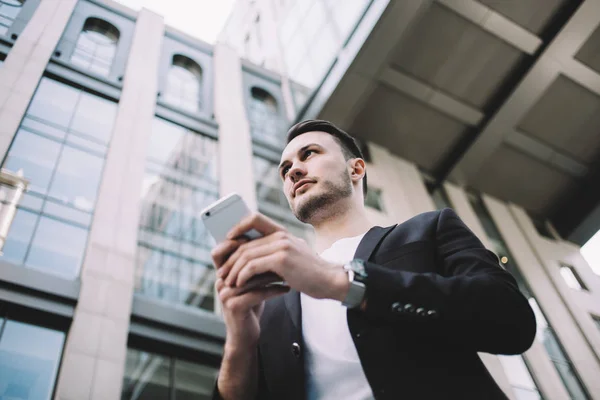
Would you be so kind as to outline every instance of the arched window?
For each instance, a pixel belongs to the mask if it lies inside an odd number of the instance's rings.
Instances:
[[[183,109],[194,112],[200,110],[202,106],[202,68],[194,61],[189,58],[182,55],[174,55],[167,77],[166,90],[165,89],[164,101]]]
[[[88,18],[85,23],[83,29],[78,38],[75,48],[71,57],[71,62],[91,72],[108,77],[114,59],[120,34],[118,29],[111,24],[103,20],[96,18]]]
[[[8,30],[15,20],[22,9],[25,0],[0,0],[0,35],[6,35]]]
[[[258,87],[251,87],[251,100],[249,110],[249,118],[251,130],[253,136],[272,143],[276,145],[280,145],[282,141],[282,121],[279,115],[277,101],[270,93],[263,89]]]

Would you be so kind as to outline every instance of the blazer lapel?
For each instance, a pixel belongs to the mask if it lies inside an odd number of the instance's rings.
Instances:
[[[369,261],[374,251],[383,238],[394,228],[398,225],[394,225],[392,226],[383,228],[378,226],[373,227],[367,232],[359,244],[354,256],[355,259],[360,259],[365,261]]]
[[[284,300],[286,308],[296,330],[301,330],[301,314],[300,297],[300,293],[294,289],[292,289],[284,295]]]

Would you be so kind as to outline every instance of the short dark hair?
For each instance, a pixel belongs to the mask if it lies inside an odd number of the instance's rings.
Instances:
[[[287,131],[287,142],[288,144],[295,138],[305,133],[309,132],[318,131],[327,133],[333,136],[336,141],[340,146],[345,159],[348,160],[352,158],[360,158],[364,160],[364,156],[356,139],[343,130],[328,121],[322,120],[305,120],[294,125]],[[367,187],[367,175],[365,170],[365,174],[363,178],[363,195],[366,196],[368,188]]]

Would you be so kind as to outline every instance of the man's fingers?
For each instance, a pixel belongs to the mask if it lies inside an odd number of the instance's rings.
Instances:
[[[234,283],[234,287],[243,288],[247,281],[254,276],[257,275],[268,272],[278,273],[275,268],[279,265],[279,255],[273,252],[261,257],[258,257],[247,263],[239,272]]]
[[[273,287],[259,288],[240,294],[241,289],[235,288],[224,287],[219,295],[223,307],[234,313],[241,312],[239,313],[246,312],[268,299],[288,292],[290,288],[286,286],[271,286]]]
[[[272,240],[270,241],[263,241],[262,244],[246,248],[241,255],[241,252],[237,252],[231,257],[234,265],[228,264],[229,270],[227,272],[225,283],[230,286],[237,286],[236,283],[237,277],[240,271],[251,261],[271,254],[277,251],[280,247],[278,242]],[[225,278],[225,274],[220,276]]]
[[[239,246],[248,241],[247,239],[239,239],[237,240],[226,240],[216,245],[211,252],[211,257],[212,257],[216,267],[217,268],[221,267],[227,260],[231,254],[235,252]]]
[[[248,242],[247,239],[243,246],[238,246],[233,253],[227,259],[222,265],[219,269],[218,276],[225,279],[228,275],[230,270],[238,259],[242,256],[242,249],[244,253],[254,248],[271,242],[277,239],[270,235],[269,236],[258,238]]]
[[[266,236],[278,231],[285,230],[285,228],[267,217],[259,213],[254,213],[245,218],[240,222],[228,233],[227,238],[232,239],[240,237],[244,234],[252,229],[254,229]]]

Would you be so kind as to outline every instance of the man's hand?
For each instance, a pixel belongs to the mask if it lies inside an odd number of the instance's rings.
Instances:
[[[227,346],[243,349],[249,349],[256,345],[260,334],[259,320],[264,306],[264,300],[287,292],[290,288],[280,287],[274,287],[243,293],[241,289],[230,287],[224,284],[223,279],[217,279],[215,285],[222,307],[224,321],[227,327]],[[220,269],[234,251],[248,241],[246,240],[227,240],[214,248],[211,254],[216,268]]]
[[[297,238],[263,215],[256,213],[241,221],[228,235],[229,240],[240,237],[247,231],[254,229],[262,233],[263,237],[241,244],[218,270],[218,277],[224,280],[226,286],[241,289],[246,282],[253,276],[267,272],[273,272],[282,277],[289,286],[314,298],[327,298],[343,300],[348,290],[349,283],[346,275],[341,266],[326,261],[313,251],[304,240]]]

